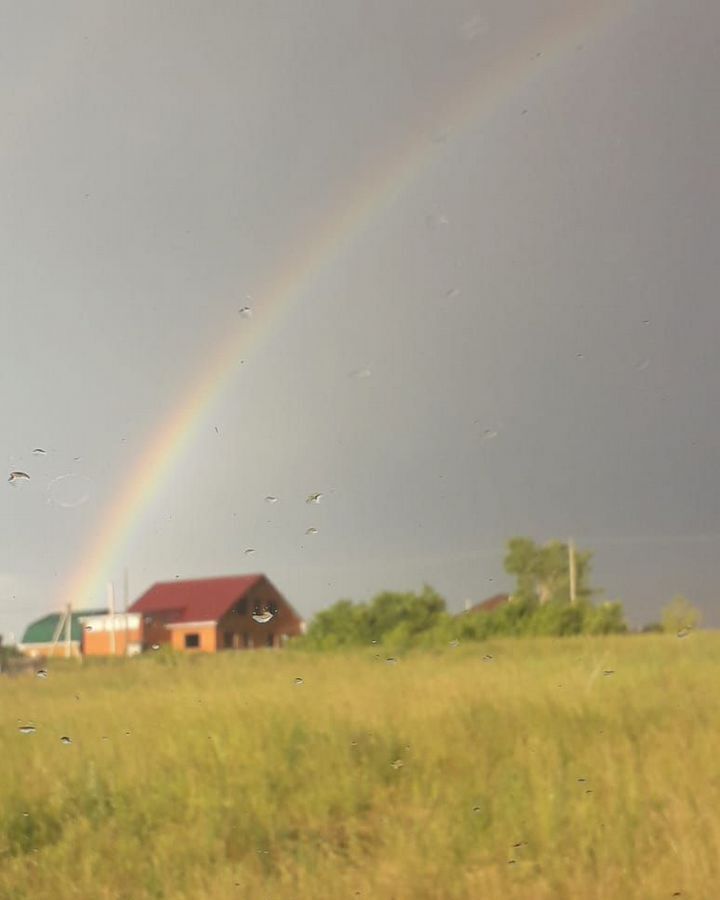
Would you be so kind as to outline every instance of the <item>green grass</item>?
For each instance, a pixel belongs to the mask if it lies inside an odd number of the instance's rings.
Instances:
[[[299,900],[353,897],[419,900],[444,898],[558,900],[681,897],[706,900],[720,896],[720,635],[696,633],[683,640],[661,636],[511,640],[408,655],[393,666],[375,657],[375,650],[345,655],[316,655],[291,651],[229,654],[173,660],[158,656],[106,664],[50,662],[48,678],[0,679],[0,897],[93,900],[163,898],[273,898]],[[36,724],[35,735],[22,735],[18,725]]]

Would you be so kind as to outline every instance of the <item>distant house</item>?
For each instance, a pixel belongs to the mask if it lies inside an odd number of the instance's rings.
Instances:
[[[27,626],[22,639],[17,646],[22,653],[33,658],[53,656],[79,656],[83,649],[83,618],[89,616],[103,616],[108,610],[100,609],[94,610],[76,611],[71,614],[70,640],[68,641],[65,633],[64,614],[60,612],[49,614],[33,622]]]
[[[282,647],[289,638],[305,633],[305,622],[264,574],[158,583],[154,585],[130,607],[130,612],[141,616],[142,650],[168,643],[174,650],[214,652],[222,650],[240,650],[258,647]]]
[[[497,594],[479,603],[468,607],[465,611],[466,614],[483,613],[490,613],[495,611],[511,602],[511,596],[507,594]]]
[[[139,654],[142,649],[142,625],[141,616],[136,613],[109,613],[106,611],[97,613],[84,613],[80,617],[84,629],[82,651],[85,656],[104,656],[111,655],[130,656]]]

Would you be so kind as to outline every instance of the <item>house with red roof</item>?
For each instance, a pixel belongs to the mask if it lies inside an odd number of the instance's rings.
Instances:
[[[85,619],[84,651],[86,655],[125,655],[131,645],[119,638],[125,619],[132,623],[132,647],[136,653],[168,645],[179,652],[217,652],[221,650],[241,650],[261,647],[280,648],[291,638],[305,632],[305,622],[265,575],[252,575],[220,577],[156,583],[131,605],[127,613]]]
[[[491,613],[510,603],[512,599],[510,595],[506,594],[497,594],[481,602],[471,606],[467,606],[465,613],[475,614],[476,613]]]

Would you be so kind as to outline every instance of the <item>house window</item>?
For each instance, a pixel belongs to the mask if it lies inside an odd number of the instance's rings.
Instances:
[[[200,635],[197,633],[187,633],[184,637],[184,645],[186,649],[195,648],[200,648]]]
[[[225,631],[223,636],[224,646],[225,649],[231,649],[233,646],[233,636],[232,632]]]
[[[274,645],[274,636],[272,632],[268,632],[266,642],[268,647],[273,647]]]

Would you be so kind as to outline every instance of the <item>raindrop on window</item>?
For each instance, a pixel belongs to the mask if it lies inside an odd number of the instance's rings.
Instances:
[[[253,314],[253,309],[249,306],[243,306],[239,311],[239,315],[243,318],[247,319],[251,318]]]
[[[498,434],[497,430],[490,429],[486,429],[482,432],[481,439],[484,441],[488,441],[497,438]]]
[[[46,669],[38,669],[36,672],[36,677],[40,678],[44,678],[43,679],[48,677],[48,673]]]
[[[649,367],[650,363],[649,359],[644,359],[635,366],[636,371],[644,371]]]
[[[604,670],[603,673],[604,676],[610,676],[614,675],[614,670]]]
[[[253,548],[246,548],[244,552],[245,555],[250,555],[255,553],[257,551]]]
[[[467,41],[473,41],[489,32],[489,24],[487,19],[483,16],[478,14],[473,16],[465,21],[460,28],[461,36]]]
[[[12,484],[30,480],[30,476],[26,473],[21,471],[14,471],[9,474],[8,481]]]
[[[252,610],[251,618],[257,623],[264,624],[270,621],[277,613],[277,607],[270,605],[263,606],[257,606]]]
[[[396,759],[391,765],[396,770],[401,768],[405,765],[402,759]]]
[[[65,745],[68,745],[72,743],[71,738],[67,736],[62,736],[60,739],[61,743]]]
[[[265,497],[265,501],[270,504],[274,504],[278,502],[278,497],[270,495],[269,495]]]
[[[370,377],[372,373],[369,368],[362,368],[360,369],[356,369],[349,373],[349,377],[356,379],[365,379]]]
[[[459,645],[460,641],[456,639],[449,641],[449,646],[453,648],[457,648]]]
[[[48,502],[62,508],[75,508],[85,503],[90,497],[92,486],[91,480],[85,476],[71,473],[59,476],[51,481],[47,488]]]
[[[305,532],[306,535],[314,535],[318,534],[318,529],[314,527],[309,527]]]
[[[152,650],[155,651],[159,650],[160,649],[160,645],[156,643],[154,644],[152,644]]]
[[[20,726],[18,730],[21,734],[26,735],[32,735],[36,733],[36,727],[32,725],[26,725],[24,726]]]
[[[457,298],[460,294],[460,290],[456,287],[452,287],[445,291],[444,296],[448,299],[453,299]]]
[[[46,450],[42,448],[36,448],[31,452],[35,455],[44,455],[46,454]]]
[[[296,677],[294,680],[294,684],[298,686],[303,685],[305,680],[301,677]]]
[[[397,658],[391,657],[389,657],[385,660],[387,664],[394,665],[398,662]]]
[[[319,493],[314,493],[309,495],[306,499],[306,503],[310,504],[311,503],[315,504],[319,504],[324,495],[325,494],[317,492]]]
[[[483,656],[483,661],[486,662],[492,662],[494,659],[493,655],[487,654]]]
[[[449,224],[449,218],[444,214],[426,215],[425,222],[427,227],[433,229],[445,226]]]

